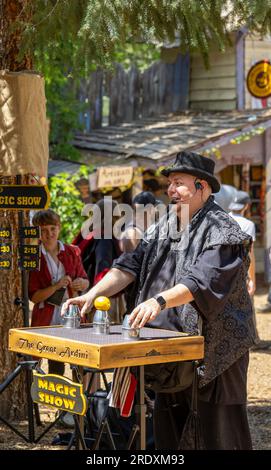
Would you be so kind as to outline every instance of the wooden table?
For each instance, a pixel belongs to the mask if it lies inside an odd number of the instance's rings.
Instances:
[[[202,359],[204,354],[204,338],[200,336],[191,336],[173,331],[149,328],[141,329],[140,340],[135,341],[125,340],[122,335],[120,326],[112,326],[108,335],[95,335],[91,325],[84,325],[77,329],[71,329],[60,326],[52,327],[43,327],[12,329],[9,332],[9,350],[33,356],[77,365],[83,367],[88,367],[102,370],[122,367],[139,366],[138,412],[138,423],[140,428],[139,449],[145,449],[145,414],[144,391],[144,365],[177,361],[186,361]]]

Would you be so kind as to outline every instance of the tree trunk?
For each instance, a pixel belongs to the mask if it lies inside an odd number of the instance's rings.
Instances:
[[[15,211],[6,211],[0,210],[0,227],[11,226],[13,241],[12,268],[10,271],[0,270],[0,283],[1,287],[0,294],[0,384],[16,366],[17,357],[15,353],[8,352],[8,333],[10,328],[19,327],[23,327],[23,313],[22,308],[15,305],[14,301],[17,297],[22,298],[22,290],[21,273],[17,267],[18,239],[18,213]],[[18,17],[21,22],[25,21],[29,22],[31,13],[29,6],[31,4],[30,0],[3,0],[0,3],[1,10],[0,15],[0,26],[1,30],[0,43],[0,68],[12,71],[18,71],[32,68],[32,59],[26,54],[20,57],[21,34],[19,26],[14,27],[14,23]],[[25,376],[21,373],[8,387],[1,395],[0,400],[0,415],[7,419],[25,418],[26,409]],[[0,184],[16,184],[16,177],[1,176],[0,179]],[[21,184],[28,182],[28,176],[26,175],[21,177]],[[29,218],[27,212],[24,216],[24,222],[27,226]]]
[[[8,334],[10,328],[17,328],[23,326],[23,312],[21,307],[14,304],[15,299],[22,296],[22,292],[21,273],[17,267],[18,239],[18,215],[16,211],[4,211],[0,210],[0,227],[11,227],[12,235],[12,269],[9,271],[0,271],[0,283],[1,287],[0,298],[0,335],[1,339],[0,348],[0,384],[16,366],[17,359],[16,354],[8,351]],[[18,419],[25,417],[26,410],[25,381],[24,375],[20,374],[8,387],[1,396],[0,403],[0,415],[7,418]],[[16,177],[0,177],[0,184],[16,184]],[[26,183],[28,178],[22,176],[22,182]],[[27,225],[28,213],[25,218],[25,222]]]
[[[22,39],[21,28],[24,23],[29,23],[31,18],[31,7],[32,0],[1,0],[0,5],[2,11],[0,10],[0,57],[0,68],[12,71],[28,70],[32,68],[32,59],[29,55],[25,54],[21,56],[20,50]],[[14,27],[15,21],[18,21],[18,25]]]

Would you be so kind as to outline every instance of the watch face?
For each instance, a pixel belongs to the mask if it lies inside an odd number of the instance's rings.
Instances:
[[[156,299],[156,300],[159,304],[162,310],[164,307],[165,309],[166,303],[165,299],[161,296],[158,296],[154,298]]]

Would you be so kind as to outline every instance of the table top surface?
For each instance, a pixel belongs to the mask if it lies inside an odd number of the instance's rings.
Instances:
[[[94,334],[92,325],[86,325],[77,329],[73,328],[68,328],[56,326],[57,327],[31,328],[24,328],[16,330],[26,333],[30,333],[37,337],[41,335],[50,337],[53,341],[53,337],[64,340],[70,340],[80,342],[87,344],[103,345],[131,343],[132,339],[128,340],[123,337],[121,325],[111,325],[109,334]],[[134,341],[133,342],[137,342],[149,340],[158,340],[172,338],[187,338],[189,335],[180,332],[151,328],[142,328],[140,331],[140,338]]]
[[[101,369],[134,365],[139,365],[163,362],[168,362],[201,359],[204,353],[204,338],[200,336],[190,336],[184,333],[174,331],[151,328],[142,328],[140,332],[140,339],[136,340],[124,338],[121,325],[111,325],[110,334],[95,334],[91,325],[85,325],[77,329],[68,328],[60,326],[50,327],[34,327],[13,329],[9,330],[9,350],[29,355]]]

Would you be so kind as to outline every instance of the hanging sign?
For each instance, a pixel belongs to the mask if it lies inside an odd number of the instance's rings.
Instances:
[[[98,172],[97,183],[97,188],[114,187],[124,186],[128,185],[131,181],[133,177],[133,167],[115,166],[117,167],[102,167],[98,169],[97,174]]]
[[[8,243],[0,243],[0,255],[8,255],[12,254],[12,245]]]
[[[52,374],[40,374],[33,370],[33,382],[31,388],[31,395],[34,402],[54,407],[58,409],[67,411],[75,414],[82,415],[86,414],[87,407],[86,398],[83,391],[83,385],[72,381],[64,377]]]
[[[40,238],[40,227],[38,226],[24,226],[19,228],[19,236],[21,239],[28,238]]]
[[[4,239],[6,240],[11,239],[11,231],[10,227],[0,227],[0,239]]]
[[[8,227],[2,228],[4,227],[0,227],[0,270],[10,270],[12,266],[12,245],[11,243],[3,242],[3,240],[11,240],[11,229]]]
[[[20,257],[18,261],[18,266],[21,270],[26,271],[30,271],[39,270],[40,268],[40,258],[38,257],[29,258],[31,257],[24,258],[26,257]]]
[[[19,253],[20,257],[18,261],[18,265],[21,270],[28,270],[26,271],[39,270],[40,268],[40,245],[19,245]]]
[[[261,99],[268,98],[271,94],[271,63],[267,60],[261,60],[253,65],[250,69],[247,76],[247,88],[251,95],[257,98]]]
[[[19,252],[21,256],[31,256],[35,255],[40,256],[40,245],[19,245]]]
[[[0,258],[0,270],[7,270],[11,269],[12,265],[12,259],[10,258]]]
[[[0,185],[0,209],[5,210],[36,210],[45,209],[48,207],[50,200],[50,196],[49,191],[47,186],[37,185]]]

